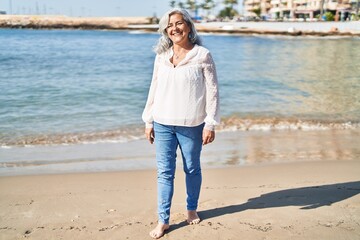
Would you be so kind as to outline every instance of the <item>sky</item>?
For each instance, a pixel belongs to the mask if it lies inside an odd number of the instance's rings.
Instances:
[[[169,0],[0,0],[0,10],[6,11],[9,14],[30,14],[34,15],[39,14],[57,15],[78,16],[103,16],[107,17],[112,16],[154,16],[161,17],[166,11],[170,9]],[[222,2],[221,0],[216,2]]]
[[[51,14],[73,16],[153,16],[155,13],[159,15],[164,14],[169,7],[169,0],[0,0],[0,9],[5,11],[9,14]]]

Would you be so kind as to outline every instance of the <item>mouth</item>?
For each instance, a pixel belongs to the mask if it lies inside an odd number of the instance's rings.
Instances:
[[[173,31],[172,36],[179,36],[183,34],[180,32],[174,32]]]

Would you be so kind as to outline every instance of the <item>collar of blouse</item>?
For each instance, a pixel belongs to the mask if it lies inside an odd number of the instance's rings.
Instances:
[[[174,53],[173,48],[170,48],[166,55],[167,63],[174,67],[175,68],[180,67],[178,66],[184,65],[190,61],[196,54],[196,49],[197,51],[198,46],[196,43],[193,48],[189,51],[181,61],[175,66],[170,61],[171,57],[173,57]]]

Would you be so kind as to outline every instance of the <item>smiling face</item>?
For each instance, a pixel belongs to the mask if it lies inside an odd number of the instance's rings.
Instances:
[[[170,16],[168,24],[166,31],[173,44],[185,44],[189,42],[189,37],[188,37],[191,30],[187,23],[183,19],[182,15],[177,13]]]

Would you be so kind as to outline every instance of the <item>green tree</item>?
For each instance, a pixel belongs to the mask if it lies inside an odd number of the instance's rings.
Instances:
[[[179,2],[178,5],[178,7],[184,9],[185,7],[184,3],[183,2]]]
[[[234,5],[237,5],[238,3],[238,1],[236,0],[224,0],[224,4],[229,7],[233,9]]]
[[[171,8],[175,8],[177,6],[179,8],[185,9],[185,4],[181,1],[178,2],[174,1],[170,1],[169,4]]]
[[[231,18],[239,14],[238,13],[234,8],[234,5],[237,5],[238,3],[238,1],[236,0],[224,0],[225,8],[219,12],[219,17],[229,17]]]
[[[188,7],[186,7],[188,10],[195,11],[198,7],[195,0],[187,0],[186,5]]]
[[[171,8],[175,8],[176,4],[176,1],[170,1],[170,6]]]
[[[334,21],[334,16],[331,12],[327,12],[323,15],[325,15],[326,21]]]
[[[200,7],[207,12],[207,16],[209,16],[211,11],[215,6],[215,4],[214,0],[205,0],[204,3],[201,4]]]
[[[260,8],[256,8],[251,11],[253,12],[259,17],[260,17],[261,11],[261,9]]]
[[[222,10],[221,10],[218,16],[223,18],[228,17],[232,18],[233,17],[239,14],[238,13],[235,9],[228,7],[226,7]]]

